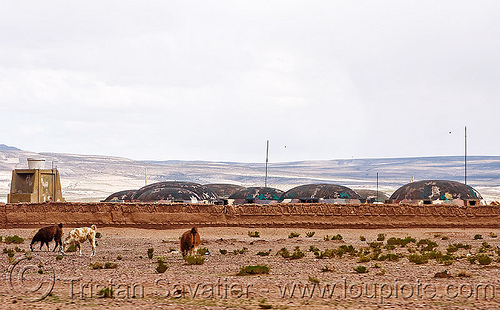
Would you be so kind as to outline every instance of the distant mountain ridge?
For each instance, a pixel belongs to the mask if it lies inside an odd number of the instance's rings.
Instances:
[[[63,194],[68,201],[98,201],[117,191],[140,188],[146,184],[162,181],[186,181],[204,184],[213,183],[228,183],[245,186],[264,186],[265,163],[250,163],[172,160],[162,161],[138,161],[121,157],[52,153],[36,153],[22,150],[1,144],[0,149],[0,202],[5,202],[8,193],[13,169],[27,168],[27,157],[46,158],[46,168],[58,168],[62,179]],[[286,190],[299,185],[317,183],[328,183],[342,185],[355,189],[376,189],[377,172],[379,176],[378,187],[389,195],[398,188],[414,180],[438,179],[464,182],[464,158],[460,156],[441,157],[389,158],[327,160],[269,163],[268,186]],[[470,156],[468,160],[468,184],[476,188],[487,200],[500,200],[500,156]]]

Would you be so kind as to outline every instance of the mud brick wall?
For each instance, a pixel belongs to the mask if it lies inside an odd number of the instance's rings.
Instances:
[[[90,203],[24,203],[20,204],[0,204],[0,228],[35,228],[58,223],[62,223],[67,227],[87,226],[93,224],[102,227],[170,228],[178,228],[196,225],[201,227],[214,226],[272,227],[335,228],[404,228],[417,227],[470,228],[475,227],[500,228],[500,206],[477,206],[459,207],[436,205],[425,206],[391,205],[376,205],[342,206],[330,204],[294,204],[226,206],[204,205],[174,204]]]

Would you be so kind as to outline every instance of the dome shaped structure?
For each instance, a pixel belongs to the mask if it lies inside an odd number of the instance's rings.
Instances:
[[[128,202],[132,200],[137,190],[124,190],[112,194],[102,201],[105,202]]]
[[[283,194],[280,200],[287,203],[313,203],[317,202],[328,203],[351,204],[360,204],[361,196],[351,189],[345,186],[330,184],[309,184],[295,187],[289,190]]]
[[[211,190],[205,186],[197,183],[187,182],[179,182],[169,181],[167,182],[160,182],[151,184],[143,187],[138,190],[133,197],[133,200],[146,202],[157,201],[153,199],[156,197],[159,200],[175,202],[196,203],[214,203],[218,201],[217,195]]]
[[[136,199],[142,202],[163,202],[172,203],[176,202],[185,203],[196,203],[200,202],[204,200],[197,194],[189,189],[177,187],[167,187],[165,188],[156,188],[142,192]]]
[[[384,202],[389,199],[389,196],[384,193],[380,191],[369,189],[354,189],[354,191],[360,195],[362,199],[363,200],[369,203],[378,202]]]
[[[231,204],[237,204],[252,203],[261,204],[270,204],[277,203],[283,193],[283,191],[274,188],[264,187],[249,187],[237,191],[228,197]]]
[[[243,190],[246,188],[243,186],[231,184],[205,184],[206,187],[214,192],[219,198],[223,199],[223,198],[227,199],[231,195],[239,190]]]
[[[438,180],[425,180],[407,184],[396,190],[390,197],[391,202],[402,203],[433,204],[471,205],[479,204],[482,199],[481,194],[471,187],[462,183],[454,181]]]

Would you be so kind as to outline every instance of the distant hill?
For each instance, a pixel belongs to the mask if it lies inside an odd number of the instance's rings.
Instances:
[[[8,150],[15,151],[21,151],[21,150],[15,147],[8,146],[4,144],[0,144],[0,151],[10,151]]]
[[[50,153],[36,153],[22,150],[12,147],[0,145],[0,202],[5,202],[10,186],[12,169],[27,168],[27,157],[46,158],[46,168],[57,167],[61,175],[64,196],[69,201],[98,201],[117,191],[129,189],[138,189],[148,183],[171,180],[196,182],[201,184],[214,183],[228,183],[246,186],[264,186],[265,163],[242,163],[220,162],[186,161],[173,160],[169,161],[137,161],[119,157]],[[269,163],[269,171],[268,186],[286,190],[298,185],[314,183],[332,183],[360,189],[376,189],[377,172],[379,176],[379,188],[389,195],[398,188],[412,180],[438,179],[464,182],[464,160],[462,156],[453,157],[435,157],[333,160]],[[488,200],[500,200],[500,156],[473,156],[468,158],[468,184],[476,188]]]

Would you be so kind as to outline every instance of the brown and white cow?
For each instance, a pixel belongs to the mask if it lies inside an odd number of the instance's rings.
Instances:
[[[79,255],[82,256],[81,249],[81,244],[88,240],[92,247],[92,252],[91,257],[95,256],[95,251],[96,243],[95,245],[96,226],[92,225],[91,227],[76,228],[70,231],[70,232],[64,243],[64,250],[61,252],[63,253],[72,245],[79,249]]]

